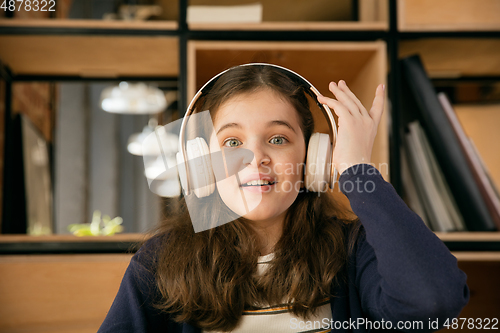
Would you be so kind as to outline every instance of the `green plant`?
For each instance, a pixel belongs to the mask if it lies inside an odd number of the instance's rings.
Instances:
[[[107,215],[104,215],[101,221],[101,212],[98,210],[94,211],[91,223],[70,224],[68,227],[68,230],[77,236],[97,236],[102,235],[109,236],[123,231],[123,226],[121,225],[124,220],[120,217],[116,217],[112,219]]]

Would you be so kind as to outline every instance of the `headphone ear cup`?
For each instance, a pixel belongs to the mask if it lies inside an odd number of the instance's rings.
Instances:
[[[185,193],[188,191],[187,182],[186,167],[185,162],[182,157],[181,152],[177,152],[176,154],[177,166],[179,176],[181,185]]]
[[[329,135],[327,134],[317,132],[312,135],[309,141],[307,153],[305,173],[305,183],[307,190],[315,192],[322,192],[326,191],[329,184],[329,180],[330,172],[329,172],[331,160],[331,147]]]
[[[190,189],[192,189],[197,197],[200,198],[208,196],[214,192],[215,188],[215,178],[211,164],[210,157],[210,152],[207,143],[203,138],[197,137],[197,138],[187,141],[186,145],[187,159],[189,170]]]

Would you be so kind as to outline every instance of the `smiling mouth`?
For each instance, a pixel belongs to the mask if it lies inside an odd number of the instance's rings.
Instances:
[[[276,184],[276,182],[269,181],[265,180],[255,180],[239,185],[242,187],[257,187],[268,186]]]

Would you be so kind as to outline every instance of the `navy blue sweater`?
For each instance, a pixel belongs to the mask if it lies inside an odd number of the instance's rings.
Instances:
[[[340,190],[348,197],[353,211],[360,219],[363,231],[359,234],[355,249],[351,254],[345,268],[348,280],[332,287],[335,296],[331,300],[332,317],[331,326],[334,332],[367,332],[371,328],[397,329],[408,332],[413,331],[428,332],[441,328],[447,319],[456,317],[469,300],[469,294],[465,273],[458,269],[456,259],[437,236],[427,228],[418,215],[411,211],[389,183],[384,180],[376,168],[367,164],[358,164],[344,171],[339,179]],[[156,289],[150,252],[157,244],[154,238],[144,244],[133,257],[125,273],[117,295],[98,333],[117,332],[202,332],[199,328],[186,323],[175,323],[166,314],[161,314],[152,307],[152,301],[159,295]],[[437,320],[438,327],[434,326]]]

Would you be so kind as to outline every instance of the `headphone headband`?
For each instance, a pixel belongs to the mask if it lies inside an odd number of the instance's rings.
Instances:
[[[297,73],[287,68],[278,65],[266,63],[248,63],[229,68],[221,72],[213,77],[202,86],[197,92],[191,101],[187,109],[181,124],[179,136],[179,152],[185,168],[186,182],[185,191],[188,196],[190,192],[190,181],[188,163],[187,164],[186,148],[184,142],[185,131],[188,117],[194,112],[195,105],[204,92],[204,90],[209,88],[224,74],[236,68],[250,66],[269,66],[280,70],[290,77],[299,81],[303,86],[308,87],[304,91],[313,98],[322,111],[327,121],[331,138],[334,143],[336,141],[337,133],[336,124],[332,113],[330,109],[327,105],[318,102],[317,97],[321,95],[319,91],[308,81],[303,77]],[[333,153],[330,165],[330,174],[328,183],[331,189],[332,188],[336,177],[336,171],[333,164]]]

